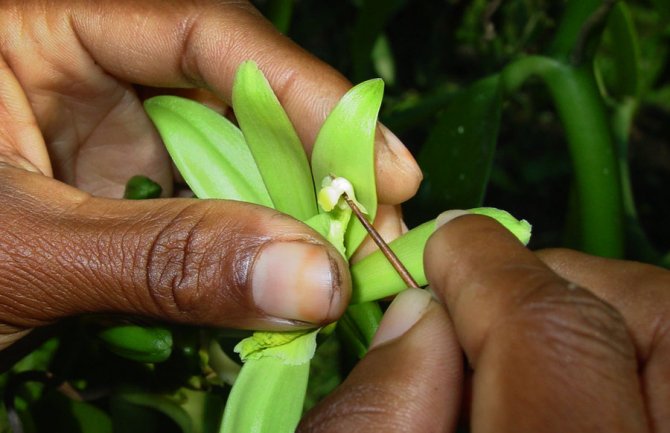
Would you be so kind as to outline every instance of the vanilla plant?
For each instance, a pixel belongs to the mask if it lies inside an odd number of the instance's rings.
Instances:
[[[309,162],[294,128],[263,74],[253,62],[245,62],[238,69],[233,87],[232,104],[239,127],[217,113],[194,101],[172,96],[159,96],[146,101],[145,106],[178,169],[197,197],[239,200],[273,208],[306,223],[332,243],[345,258],[349,259],[368,234],[343,200],[343,194],[354,200],[372,222],[376,215],[377,203],[374,167],[374,138],[383,92],[383,82],[377,79],[364,82],[351,89],[330,113],[320,130]],[[220,431],[226,433],[265,432],[281,433],[293,431],[300,419],[308,380],[309,364],[316,348],[319,329],[288,332],[256,332],[250,337],[239,342],[235,349],[244,363],[227,402]],[[407,287],[381,253],[376,252],[350,267],[353,280],[352,303],[370,302],[399,292]],[[434,219],[412,230],[389,244],[420,286],[426,284],[422,261],[424,244],[435,229]],[[495,209],[477,209],[470,212],[487,214],[501,221],[526,243],[531,226]]]

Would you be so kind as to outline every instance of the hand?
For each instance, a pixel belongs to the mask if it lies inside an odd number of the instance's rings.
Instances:
[[[377,431],[427,432],[454,431],[462,411],[469,419],[471,432],[665,432],[670,430],[670,272],[649,265],[599,258],[568,250],[547,250],[534,255],[491,218],[470,215],[456,218],[434,233],[425,251],[425,267],[433,291],[446,308],[446,312],[426,291],[408,290],[397,297],[390,306],[373,341],[372,348],[339,389],[329,396],[302,421],[300,432]],[[464,379],[461,351],[465,352],[469,371]]]
[[[284,329],[336,320],[347,304],[350,283],[346,266],[334,249],[308,227],[268,209],[243,204],[214,201],[174,200],[131,202],[102,198],[120,196],[125,182],[133,175],[144,174],[159,182],[169,196],[172,190],[172,171],[169,158],[144,111],[134,86],[199,88],[229,102],[234,72],[242,60],[254,59],[264,71],[309,151],[323,119],[351,85],[338,73],[300,49],[273,29],[249,3],[215,1],[167,2],[158,0],[101,2],[94,1],[48,2],[18,0],[3,2],[0,8],[0,297],[0,348],[6,347],[29,330],[67,316],[101,311],[137,314],[188,323],[263,329]],[[377,162],[380,202],[397,205],[415,192],[421,175],[410,154],[387,129],[378,127]]]

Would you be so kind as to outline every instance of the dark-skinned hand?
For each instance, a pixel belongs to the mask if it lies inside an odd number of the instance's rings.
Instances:
[[[168,199],[139,202],[119,200],[126,180],[139,173],[160,182],[167,196],[172,195],[173,172],[169,157],[142,107],[138,87],[144,95],[148,87],[202,89],[198,94],[217,106],[230,99],[234,71],[243,60],[256,60],[278,95],[308,152],[326,115],[351,86],[338,72],[306,53],[274,29],[247,1],[78,0],[68,1],[8,0],[0,3],[0,279],[0,350],[35,328],[81,313],[111,312],[147,316],[170,321],[228,327],[276,330],[324,323],[337,319],[349,301],[350,283],[346,264],[326,241],[303,224],[266,208],[240,203],[186,199]],[[391,132],[379,125],[376,143],[376,164],[380,202],[394,206],[413,195],[422,176],[409,152]],[[400,214],[391,206],[382,206],[379,221],[390,227],[390,237],[401,230]]]
[[[569,250],[546,250],[535,254],[522,246],[512,235],[491,218],[469,215],[455,218],[439,229],[431,238],[425,251],[425,267],[432,290],[440,303],[433,301],[429,293],[415,288],[400,294],[389,307],[367,355],[338,389],[311,411],[301,424],[299,432],[454,432],[462,411],[469,420],[470,432],[558,433],[579,432],[670,432],[670,272],[650,265],[595,257]],[[468,365],[464,376],[463,351]]]

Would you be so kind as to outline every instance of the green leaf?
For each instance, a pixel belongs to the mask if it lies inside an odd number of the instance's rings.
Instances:
[[[72,401],[70,403],[73,416],[79,424],[81,433],[112,433],[112,422],[108,414],[95,406],[86,402]]]
[[[369,78],[372,68],[372,64],[373,48],[381,33],[387,23],[405,4],[407,0],[364,0],[355,25],[352,36],[352,46],[351,53],[353,68],[354,80],[359,81]]]
[[[288,32],[293,14],[294,4],[294,0],[270,0],[267,9],[266,16],[280,32],[285,34]]]
[[[197,102],[173,96],[158,96],[147,100],[144,104],[146,111],[158,130],[175,164],[190,187],[199,198],[214,198],[244,201],[270,207],[274,207],[259,171],[239,129],[221,115]]]
[[[611,96],[620,101],[626,97],[637,97],[639,93],[639,78],[640,53],[637,33],[629,9],[624,2],[619,2],[614,7],[610,14],[600,51],[596,58],[599,68],[603,75],[608,92]]]
[[[112,433],[112,422],[108,414],[90,403],[72,400],[54,389],[46,389],[42,398],[30,408],[30,413],[36,427],[35,431],[40,432],[97,433]]]
[[[233,87],[233,109],[254,159],[276,209],[300,220],[305,220],[318,213],[316,207],[308,160],[301,143],[289,119],[272,90],[267,80],[254,62],[248,61],[241,64],[237,71]]]
[[[502,100],[499,78],[495,76],[475,83],[464,91],[454,97],[439,118],[436,126],[431,132],[428,139],[418,157],[419,164],[424,172],[424,180],[413,202],[416,214],[408,215],[414,219],[419,219],[418,215],[434,215],[445,209],[465,209],[480,206],[483,201],[493,161],[501,116]]]
[[[670,3],[666,0],[651,0],[651,1],[655,8],[664,18],[665,20],[670,19]]]
[[[240,433],[244,432],[265,433],[293,433],[298,424],[302,411],[309,373],[309,362],[297,365],[290,365],[275,357],[263,357],[259,359],[252,359],[245,363],[226,403],[220,433]]]
[[[376,214],[377,204],[374,165],[374,142],[377,123],[377,118],[383,95],[383,83],[379,78],[361,83],[350,90],[340,101],[327,118],[318,134],[312,154],[312,169],[315,187],[319,190],[322,180],[327,176],[332,175],[345,178],[353,185],[357,200],[363,204],[368,212],[368,217],[373,221]],[[356,218],[352,218],[345,236],[346,255],[351,256],[368,233]]]
[[[554,39],[550,45],[551,47],[549,51],[553,57],[563,60],[579,60],[583,62],[588,58],[575,59],[576,50],[580,55],[577,57],[581,57],[588,53],[590,47],[594,45],[594,40],[600,38],[600,32],[594,32],[595,28],[592,27],[585,40],[583,35],[585,24],[604,6],[606,2],[602,0],[568,0],[563,9],[563,15],[560,20],[555,33]],[[599,16],[600,20],[605,16]]]
[[[382,318],[382,310],[377,302],[365,302],[352,305],[350,305],[337,323],[337,331],[343,341],[358,358],[362,358],[367,352],[369,346],[378,328]]]
[[[377,39],[372,50],[371,56],[374,65],[375,71],[390,87],[396,82],[396,65],[391,46],[386,36],[382,34]]]
[[[176,398],[172,398],[166,395],[152,394],[139,391],[128,390],[124,390],[116,393],[113,398],[117,398],[131,404],[152,409],[166,416],[179,426],[180,430],[184,433],[194,433],[193,422],[189,414],[181,407]]]

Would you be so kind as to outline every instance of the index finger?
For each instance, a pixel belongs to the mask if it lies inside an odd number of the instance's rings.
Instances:
[[[83,47],[97,64],[113,75],[127,81],[151,86],[172,87],[206,87],[230,102],[234,75],[239,64],[246,60],[254,60],[265,74],[293,123],[306,149],[310,151],[320,127],[331,110],[351,85],[341,74],[305,51],[279,33],[247,2],[198,1],[194,2],[168,2],[154,0],[142,2],[124,1],[110,3],[80,2],[68,12],[73,29]],[[394,134],[379,124],[376,135],[376,157],[379,200],[383,203],[398,204],[415,194],[422,174],[411,154]]]
[[[558,432],[595,430],[637,432],[647,431],[647,422],[637,374],[636,354],[623,318],[615,309],[586,290],[558,277],[499,224],[488,217],[468,215],[456,218],[437,231],[429,241],[425,253],[426,273],[435,293],[446,305],[454,322],[457,336],[474,370],[473,382],[472,423],[473,431]]]

